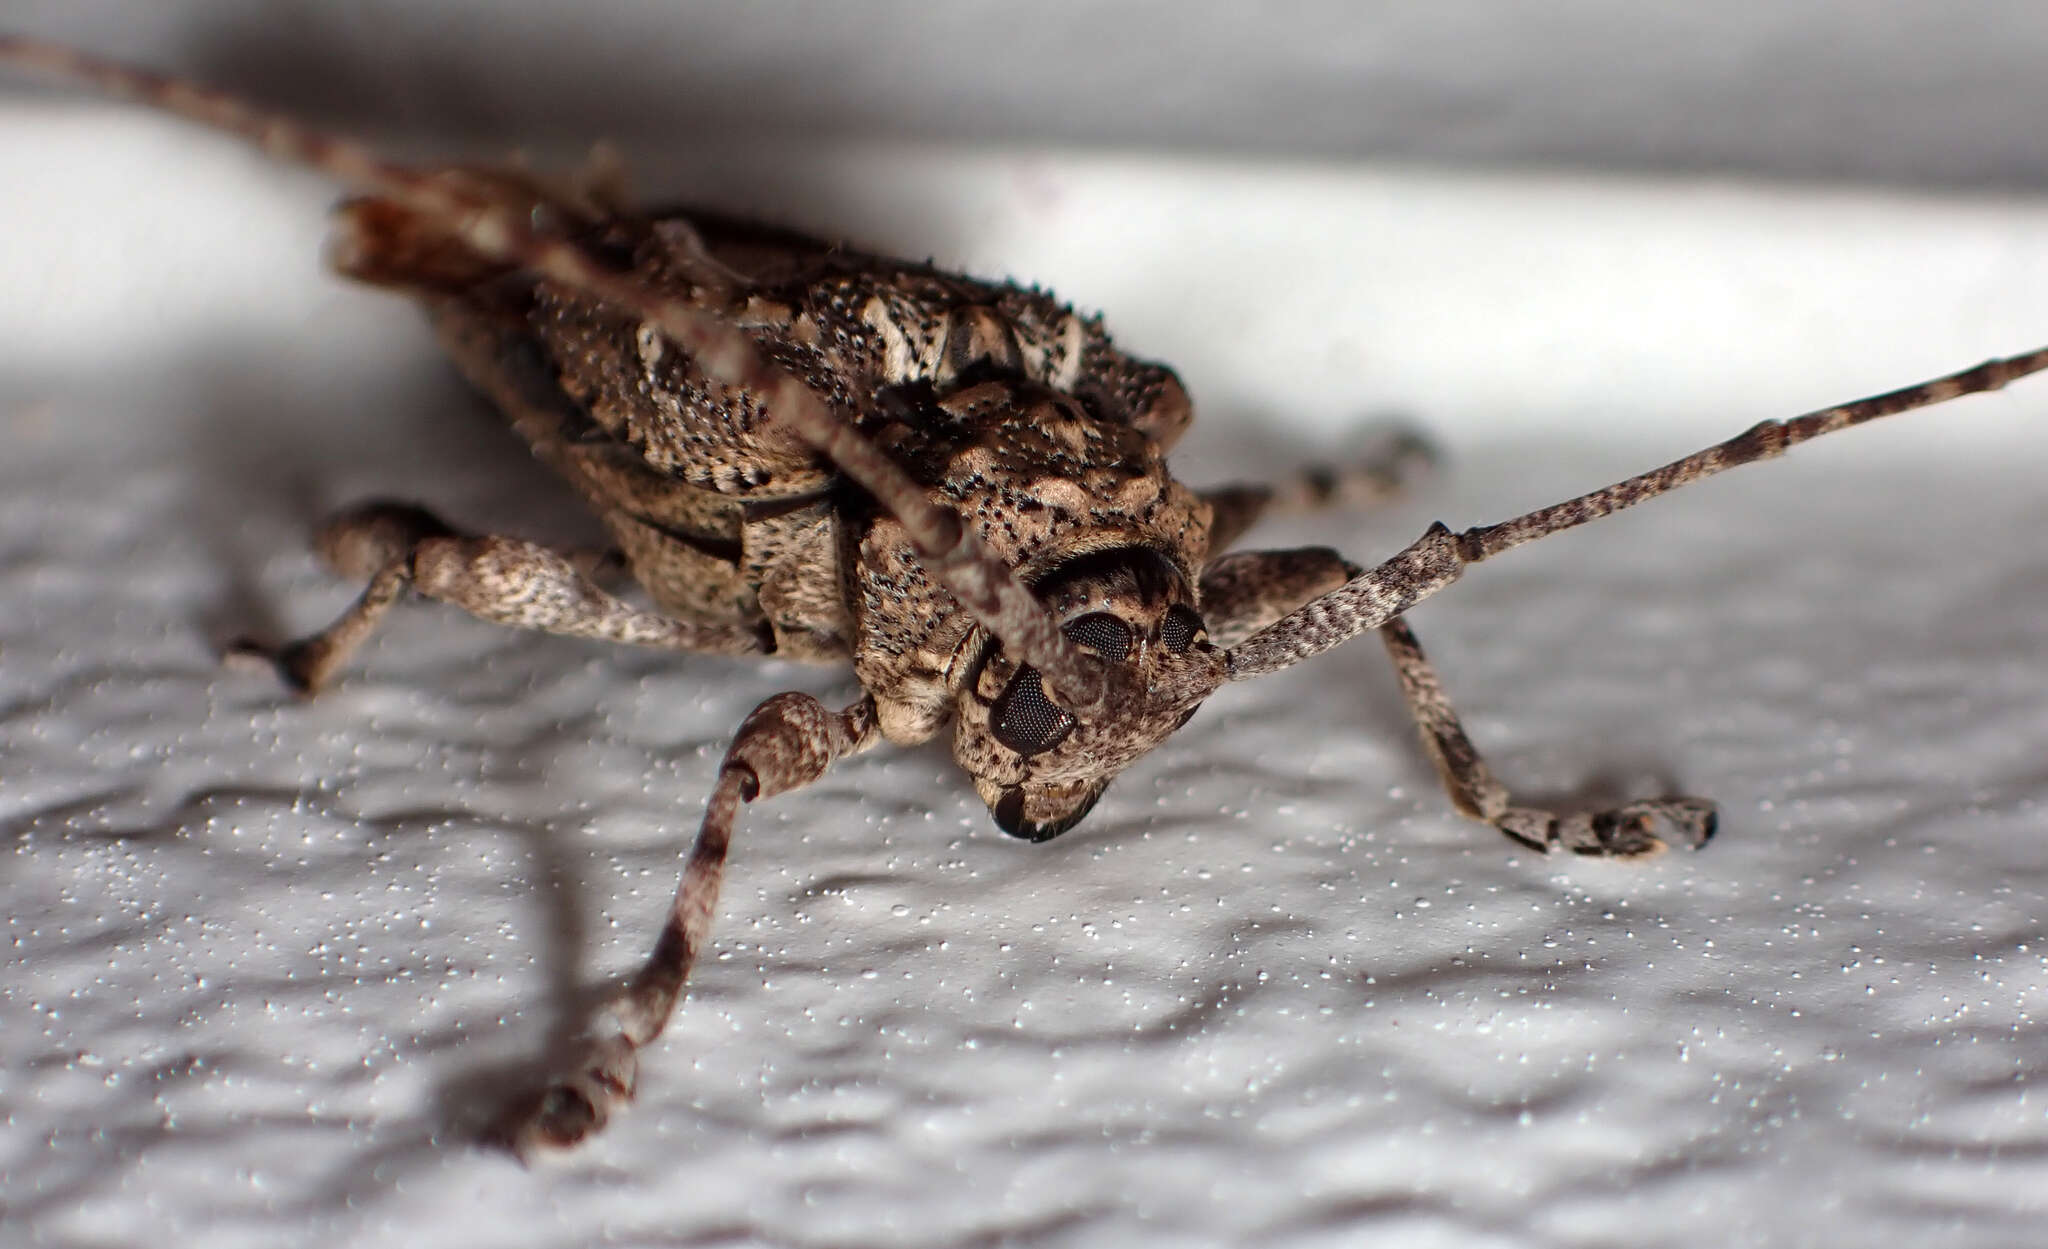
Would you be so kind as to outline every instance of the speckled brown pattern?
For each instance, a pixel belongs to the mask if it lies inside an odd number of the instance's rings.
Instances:
[[[309,693],[327,681],[407,589],[507,625],[648,646],[850,663],[866,693],[839,713],[800,693],[768,699],[741,726],[724,760],[667,920],[650,958],[603,1012],[588,1054],[505,1129],[521,1151],[580,1142],[632,1095],[639,1051],[662,1032],[707,935],[739,807],[816,780],[836,760],[885,740],[914,744],[952,727],[954,753],[1005,832],[1038,841],[1071,829],[1123,769],[1168,737],[1222,683],[1276,672],[1371,629],[1380,631],[1428,749],[1458,810],[1533,848],[1638,858],[1661,847],[1660,826],[1696,845],[1713,831],[1711,803],[1667,797],[1577,816],[1515,806],[1473,746],[1402,614],[1488,557],[1840,428],[2002,385],[2048,366],[2048,348],[1786,422],[1769,422],[1666,467],[1493,526],[1455,532],[1438,523],[1396,557],[1363,571],[1326,549],[1225,554],[1227,545],[1267,510],[1365,503],[1391,493],[1426,456],[1412,436],[1394,436],[1351,470],[1306,472],[1294,483],[1194,492],[1172,478],[1163,458],[1191,420],[1187,396],[1170,370],[1121,354],[1102,327],[1042,292],[955,275],[764,226],[688,211],[643,212],[626,203],[607,164],[560,181],[509,168],[396,166],[366,149],[196,87],[32,41],[0,37],[0,60],[76,78],[234,132],[363,190],[342,212],[335,264],[347,275],[409,294],[425,307],[455,362],[542,460],[576,487],[608,528],[623,564],[659,610],[637,608],[598,585],[595,558],[509,537],[466,534],[417,506],[379,501],[341,515],[321,532],[320,549],[338,569],[369,581],[361,600],[325,631],[267,655],[291,683]]]

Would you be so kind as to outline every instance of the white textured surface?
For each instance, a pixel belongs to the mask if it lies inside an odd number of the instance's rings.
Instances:
[[[2015,1244],[2037,1235],[2048,1194],[2048,762],[2043,382],[1828,442],[1486,567],[1415,618],[1498,770],[1533,795],[1683,787],[1724,801],[1724,833],[1707,851],[1636,867],[1539,859],[1449,815],[1370,641],[1221,696],[1070,835],[1042,848],[1003,839],[940,752],[880,753],[745,816],[716,942],[631,1111],[590,1151],[532,1172],[464,1143],[475,1122],[573,1026],[581,994],[637,959],[663,906],[717,754],[745,710],[778,689],[846,690],[830,672],[621,652],[505,633],[425,607],[405,612],[328,696],[301,706],[211,660],[221,637],[318,624],[348,597],[302,550],[317,513],[372,492],[423,498],[461,521],[541,536],[580,533],[574,511],[438,370],[407,310],[317,274],[319,187],[167,126],[95,109],[0,114],[0,342],[0,826],[9,837],[0,882],[0,1241],[12,1243],[1044,1245]],[[1445,479],[1388,515],[1261,532],[1384,554],[1433,520],[1492,521],[1746,426],[2048,338],[2048,208],[1726,188],[906,152],[863,163],[844,152],[755,153],[728,168],[735,198],[982,269],[1047,280],[1186,373],[1204,411],[1189,477],[1265,474],[1338,447],[1358,416],[1402,407],[1442,432],[1458,459]]]

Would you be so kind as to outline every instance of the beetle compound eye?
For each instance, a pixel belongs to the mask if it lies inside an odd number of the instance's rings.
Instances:
[[[1132,630],[1122,619],[1110,613],[1098,612],[1082,616],[1063,625],[1063,631],[1067,637],[1076,643],[1090,647],[1111,661],[1120,661],[1128,658],[1133,648],[1134,640]]]
[[[993,735],[1003,745],[1027,757],[1049,750],[1065,738],[1075,725],[1074,717],[1050,701],[1044,690],[1040,672],[1025,666],[1019,670],[991,707]]]
[[[1169,609],[1161,623],[1160,632],[1161,643],[1169,652],[1180,653],[1187,651],[1197,637],[1205,631],[1205,626],[1200,616],[1191,609],[1183,605],[1176,604]]]

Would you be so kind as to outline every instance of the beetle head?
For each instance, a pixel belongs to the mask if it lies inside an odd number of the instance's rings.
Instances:
[[[954,751],[1003,831],[1030,841],[1044,841],[1076,825],[1115,776],[1186,722],[1206,694],[1222,682],[1222,655],[1209,641],[1190,585],[1164,556],[1146,547],[1118,547],[1077,558],[1040,580],[1033,588],[1072,641],[1103,662],[1108,689],[1098,710],[1080,715],[1061,705],[1034,668],[1017,664],[991,641],[958,696]]]

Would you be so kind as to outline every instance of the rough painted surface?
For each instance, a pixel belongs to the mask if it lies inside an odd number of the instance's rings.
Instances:
[[[0,369],[0,932],[0,1195],[7,1242],[442,1243],[1335,1244],[1397,1234],[1416,1244],[2016,1243],[2047,1216],[2048,740],[2041,386],[1828,442],[1485,567],[1413,618],[1484,751],[1528,795],[1686,787],[1724,802],[1723,834],[1708,850],[1640,866],[1540,859],[1450,815],[1370,641],[1215,698],[1170,746],[1123,778],[1081,831],[1039,848],[1004,838],[940,751],[877,752],[744,814],[714,944],[629,1113],[586,1153],[532,1172],[462,1143],[483,1108],[542,1064],[585,991],[634,963],[658,922],[720,750],[749,707],[780,688],[851,694],[816,669],[627,653],[506,633],[427,608],[406,613],[320,701],[295,705],[259,678],[217,672],[209,646],[239,631],[318,623],[347,599],[303,550],[315,514],[370,492],[418,496],[463,521],[545,537],[582,532],[572,504],[446,381],[405,311],[322,283],[314,269],[319,192],[157,127],[87,116],[122,176],[0,125],[28,192],[10,199],[0,313],[16,346]],[[1384,555],[1437,519],[1480,524],[1672,456],[1754,421],[2036,344],[2048,219],[2035,207],[1269,170],[1226,169],[1220,191],[1184,168],[941,156],[897,168],[987,268],[1042,276],[1187,373],[1201,410],[1189,476],[1277,471],[1339,443],[1346,419],[1399,402],[1443,431],[1459,458],[1440,485],[1380,518],[1273,528],[1260,537]],[[1173,245],[1220,260],[1209,284],[1274,315],[1251,325],[1189,300],[1205,282],[1158,262]],[[1287,240],[1368,210],[1377,226],[1315,271],[1293,266]],[[1439,236],[1444,284],[1401,288]],[[878,191],[848,194],[855,221],[887,217]],[[1140,202],[1141,246],[1107,213]],[[133,336],[106,300],[134,291]],[[99,203],[66,183],[106,176]]]

